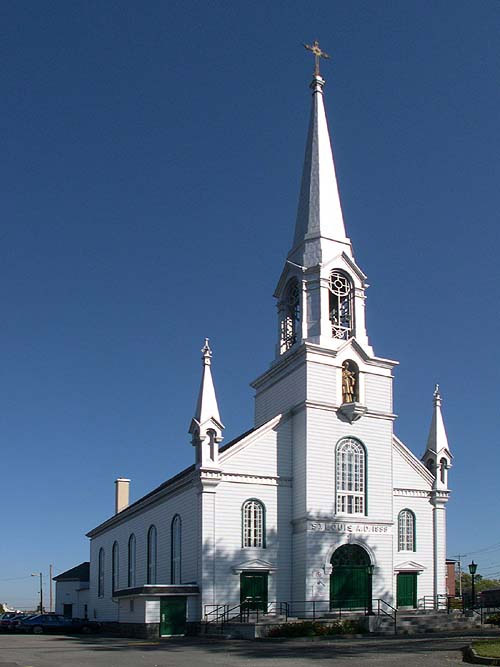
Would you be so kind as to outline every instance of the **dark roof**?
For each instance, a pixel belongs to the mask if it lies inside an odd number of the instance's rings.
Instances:
[[[91,537],[94,532],[103,528],[109,523],[111,524],[113,520],[119,517],[122,519],[128,515],[132,509],[180,479],[188,475],[195,470],[195,465],[193,464],[167,480],[157,487],[134,502],[124,509],[118,514],[113,515],[97,526],[89,531],[86,535],[87,537]],[[223,452],[239,442],[256,429],[255,428],[251,428],[228,443],[219,449],[219,452]]]
[[[255,428],[251,428],[231,441],[219,448],[219,452],[223,452],[225,451],[243,439],[255,430],[257,429]]]
[[[90,563],[86,561],[74,567],[67,571],[60,574],[53,578],[54,581],[72,580],[76,580],[88,582],[89,580]]]

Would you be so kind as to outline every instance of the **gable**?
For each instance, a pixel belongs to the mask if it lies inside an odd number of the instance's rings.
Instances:
[[[425,467],[409,449],[395,435],[393,438],[393,482],[394,488],[428,490],[432,489],[434,478]]]
[[[257,429],[253,430],[230,448],[220,453],[219,462],[222,472],[239,473],[248,475],[267,476],[291,476],[291,418],[278,415]]]

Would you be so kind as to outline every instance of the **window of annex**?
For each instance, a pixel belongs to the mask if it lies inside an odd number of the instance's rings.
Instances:
[[[265,518],[265,509],[264,505],[261,501],[252,498],[245,501],[242,507],[242,548],[266,548]]]
[[[112,593],[114,594],[119,588],[119,544],[115,541],[112,548]]]
[[[129,538],[128,545],[128,588],[136,586],[136,539],[134,534],[132,533]]]
[[[354,335],[353,308],[353,286],[349,277],[341,271],[336,270],[331,273],[329,283],[329,316],[332,328],[332,338],[347,340]]]
[[[398,551],[416,551],[416,522],[414,513],[408,509],[402,509],[398,516]]]
[[[104,562],[105,556],[104,549],[100,548],[98,556],[98,597],[104,597]]]
[[[147,538],[147,584],[157,584],[157,533],[155,525],[151,525],[148,531]]]
[[[182,545],[182,523],[180,515],[176,514],[172,520],[171,529],[171,584],[181,584],[181,567]]]
[[[339,441],[336,448],[335,464],[336,468],[336,512],[341,514],[365,515],[367,503],[366,496],[366,453],[363,444],[356,439],[348,437]]]
[[[291,348],[297,342],[297,329],[300,313],[300,295],[299,282],[295,277],[289,280],[285,289],[283,297],[279,307],[280,309],[280,353],[283,353]]]

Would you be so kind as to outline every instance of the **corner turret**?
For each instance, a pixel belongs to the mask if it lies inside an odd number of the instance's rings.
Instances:
[[[202,376],[195,414],[190,425],[189,432],[192,436],[192,443],[196,450],[196,463],[199,468],[218,468],[218,445],[222,440],[224,426],[221,421],[211,370],[211,362],[212,352],[210,348],[208,338],[206,338],[202,353]]]

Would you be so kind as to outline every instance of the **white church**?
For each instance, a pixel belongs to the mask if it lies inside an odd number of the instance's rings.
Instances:
[[[224,429],[212,376],[212,353],[207,340],[203,348],[201,388],[189,430],[193,447],[193,464],[130,505],[128,479],[116,480],[116,513],[88,533],[90,540],[90,587],[88,614],[91,619],[126,624],[123,630],[151,636],[183,634],[189,624],[213,617],[224,606],[274,612],[280,603],[296,604],[294,614],[306,613],[313,601],[318,609],[371,609],[380,600],[396,608],[410,608],[445,594],[446,506],[449,497],[448,472],[452,460],[441,413],[441,397],[436,386],[428,443],[417,456],[394,434],[393,369],[399,362],[375,355],[365,325],[366,276],[356,262],[343,219],[323,99],[324,80],[316,69],[311,85],[312,105],[293,242],[274,293],[279,311],[274,361],[251,384],[255,392],[255,421],[252,429],[224,445]]]

